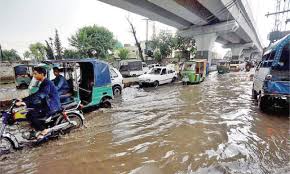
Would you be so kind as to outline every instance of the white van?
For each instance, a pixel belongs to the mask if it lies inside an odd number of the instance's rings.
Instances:
[[[133,60],[122,60],[120,63],[119,70],[121,74],[125,77],[134,77],[139,76],[143,74],[149,70],[149,69],[146,63],[136,59],[131,59]]]

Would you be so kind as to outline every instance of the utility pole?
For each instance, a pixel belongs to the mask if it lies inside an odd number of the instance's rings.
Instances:
[[[149,20],[151,19],[145,18],[147,19],[142,19],[146,21],[146,34],[145,47],[145,54],[147,58],[148,44],[148,32]]]
[[[289,6],[290,4],[290,0],[283,0],[284,1],[283,4],[282,4],[282,0],[277,0],[276,1],[276,3],[275,12],[265,14],[266,17],[273,16],[274,16],[275,20],[274,26],[272,32],[271,31],[268,35],[268,39],[270,40],[270,44],[280,39],[290,32],[290,31],[281,31],[282,30],[284,21],[283,22],[281,21],[285,19],[285,30],[286,30],[286,26],[289,21],[290,23],[290,19],[286,19],[289,18],[288,12],[290,12]],[[281,3],[283,6],[284,4],[284,8],[281,8]],[[287,18],[284,18],[285,17]]]
[[[153,25],[152,28],[153,32],[152,37],[155,38],[156,36],[156,30],[155,21],[153,21]]]
[[[2,48],[0,43],[0,62],[3,62],[3,53]]]

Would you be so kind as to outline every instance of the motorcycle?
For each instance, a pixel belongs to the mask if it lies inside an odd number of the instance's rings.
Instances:
[[[82,111],[81,112],[82,107],[81,102],[73,102],[62,106],[62,110],[54,114],[44,118],[40,119],[40,120],[44,121],[46,129],[48,129],[48,134],[40,141],[29,136],[31,134],[31,130],[30,125],[26,117],[27,112],[32,108],[16,108],[17,99],[13,99],[10,107],[5,111],[1,111],[2,121],[2,125],[0,131],[0,154],[10,152],[14,150],[20,149],[29,144],[38,145],[52,138],[58,137],[61,134],[69,133],[71,130],[79,128],[83,126],[84,117]],[[21,136],[17,136],[20,132]],[[16,129],[12,129],[16,126]]]

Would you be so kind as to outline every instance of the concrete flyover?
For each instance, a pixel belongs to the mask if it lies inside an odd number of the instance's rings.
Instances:
[[[251,50],[259,56],[263,49],[251,10],[247,0],[98,0],[103,2],[129,11],[146,17],[152,20],[158,21],[178,29],[178,34],[182,36],[195,38],[197,49],[197,58],[203,58],[208,59],[210,64],[213,56],[212,49],[215,41],[223,44],[225,48],[230,48],[232,51],[232,58],[237,59],[241,58],[243,50]]]

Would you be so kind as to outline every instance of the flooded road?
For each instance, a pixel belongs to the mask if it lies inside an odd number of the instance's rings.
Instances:
[[[113,108],[100,111],[96,111],[86,115],[86,128],[63,137],[58,140],[47,143],[40,147],[19,151],[4,158],[0,159],[0,173],[132,173],[166,174],[177,173],[284,173],[290,172],[289,165],[289,119],[287,115],[269,115],[260,112],[251,97],[251,88],[252,82],[249,77],[249,73],[242,72],[222,75],[215,73],[210,74],[206,81],[199,85],[185,86],[178,84],[173,84],[161,86],[156,89],[138,89],[133,87],[124,89],[122,96],[114,100]]]

